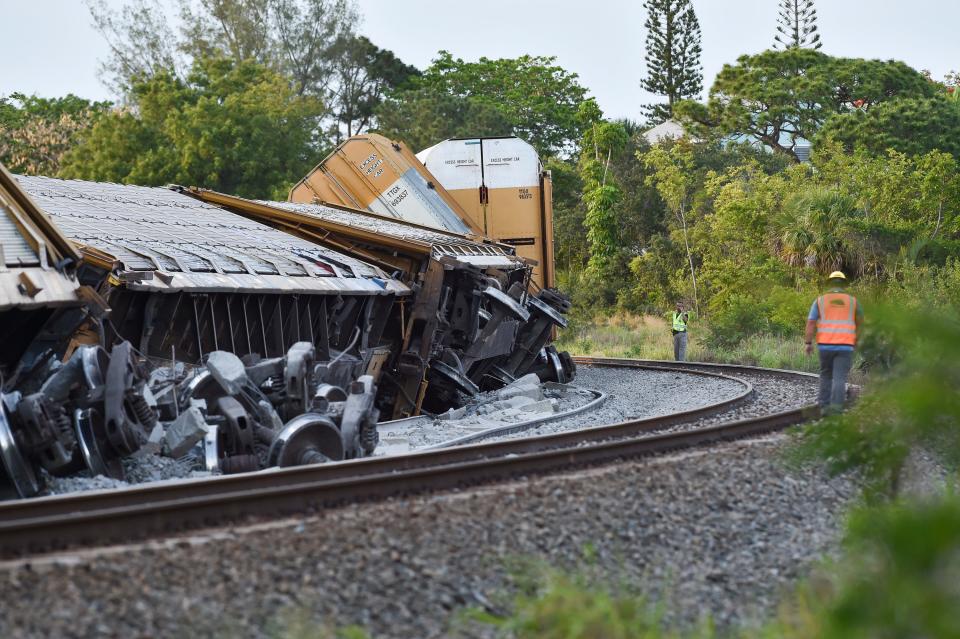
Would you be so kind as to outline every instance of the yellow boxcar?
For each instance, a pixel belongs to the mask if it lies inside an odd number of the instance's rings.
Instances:
[[[541,289],[555,286],[551,181],[549,171],[544,171],[534,147],[515,137],[455,139],[442,142],[414,156],[403,144],[376,134],[364,134],[347,139],[291,190],[289,198],[292,202],[337,204],[364,210],[386,217],[513,245],[517,254],[533,264],[533,283]]]
[[[417,157],[466,213],[474,225],[482,229],[485,235],[497,241],[515,246],[517,254],[535,263],[534,279],[540,287],[554,287],[554,261],[551,176],[543,168],[536,150],[524,140],[512,137],[499,137],[451,139],[419,152]]]
[[[469,235],[482,235],[482,229],[470,224],[465,213],[421,163],[404,145],[376,134],[367,134],[352,137],[342,143],[309,174],[291,189],[289,198],[291,202],[340,204],[421,225]]]

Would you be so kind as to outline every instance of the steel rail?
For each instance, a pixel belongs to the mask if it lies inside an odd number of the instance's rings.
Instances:
[[[583,432],[596,439],[620,438],[682,424],[732,408],[748,398],[750,390],[721,402],[663,416],[650,417],[606,425],[519,439],[413,452],[405,455],[374,457],[342,462],[277,469],[208,478],[172,480],[136,485],[126,488],[101,491],[88,491],[0,503],[0,534],[10,512],[15,512],[19,518],[38,517],[61,512],[68,503],[72,512],[117,507],[141,501],[162,501],[176,498],[186,492],[193,494],[215,494],[222,490],[247,490],[269,481],[294,483],[311,479],[338,479],[394,471],[405,471],[430,464],[445,465],[498,456],[533,452],[549,448],[576,446],[584,442]]]
[[[0,556],[8,557],[69,547],[121,542],[257,518],[301,514],[339,505],[461,487],[531,474],[606,462],[723,441],[768,432],[796,424],[813,415],[816,407],[808,407],[707,427],[660,434],[650,432],[688,423],[718,412],[715,407],[535,437],[469,445],[410,454],[201,479],[154,483],[124,489],[69,494],[0,504]],[[697,365],[678,366],[662,362],[655,363],[592,359],[583,364],[690,370]],[[784,377],[799,375],[793,372],[725,366],[716,369],[760,371]]]

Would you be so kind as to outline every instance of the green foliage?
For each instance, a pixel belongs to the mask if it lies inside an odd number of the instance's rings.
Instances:
[[[585,134],[582,146],[583,150],[580,165],[580,172],[583,185],[583,201],[586,207],[585,224],[591,252],[590,265],[601,273],[608,269],[619,245],[619,226],[617,222],[617,206],[622,200],[623,192],[610,170],[613,153],[621,151],[627,143],[628,136],[622,123],[601,121],[592,124]]]
[[[558,269],[567,270],[584,266],[589,258],[589,242],[584,231],[586,213],[580,205],[583,188],[582,180],[576,166],[572,163],[558,158],[549,158],[545,163],[545,169],[551,172],[553,192],[552,202],[554,219],[555,258]]]
[[[729,348],[734,346],[750,336],[764,332],[768,327],[768,317],[772,310],[772,305],[765,300],[757,300],[754,296],[746,294],[733,294],[724,300],[724,304],[711,314],[711,330],[709,343],[714,347]]]
[[[960,158],[960,105],[941,96],[928,97],[903,97],[876,105],[866,111],[858,109],[835,114],[826,121],[814,140],[816,146],[831,141],[840,142],[847,150],[861,149],[876,155],[882,155],[890,149],[913,155],[939,150]]]
[[[794,151],[798,142],[813,139],[828,117],[855,107],[869,110],[879,103],[899,97],[929,98],[936,92],[935,85],[918,72],[901,62],[830,57],[812,49],[792,47],[782,51],[768,51],[739,58],[736,65],[724,65],[711,88],[708,103],[682,102],[676,105],[675,112],[702,137],[721,136],[749,136],[777,151],[796,159]]]
[[[282,197],[289,185],[307,172],[318,154],[317,125],[324,108],[315,98],[295,95],[285,78],[258,63],[219,59],[198,60],[186,82],[166,72],[139,80],[132,89],[133,110],[118,110],[100,118],[80,144],[67,154],[61,173],[63,177],[152,185],[175,183],[201,186],[247,197]]]
[[[483,57],[473,63],[454,57],[447,51],[441,51],[416,84],[421,88],[431,90],[437,95],[464,98],[500,113],[513,129],[513,133],[531,143],[543,157],[568,153],[574,148],[582,133],[582,122],[578,115],[579,106],[584,101],[587,91],[579,84],[578,76],[556,65],[554,57],[526,56],[510,59],[491,59]],[[470,135],[493,135],[494,133],[476,129]]]
[[[846,559],[834,584],[835,593],[820,613],[824,618],[823,629],[819,636],[826,639],[882,637],[918,637],[945,638],[960,636],[960,618],[956,613],[960,605],[960,501],[955,494],[948,497],[917,504],[898,503],[882,509],[864,509],[854,515],[849,524],[846,543]]]
[[[95,26],[110,46],[110,54],[101,66],[101,79],[119,94],[128,99],[142,80],[165,72],[185,83],[196,60],[224,58],[237,63],[258,62],[286,77],[296,96],[311,96],[324,105],[323,128],[335,141],[371,128],[375,109],[388,91],[404,88],[407,79],[419,71],[399,60],[392,52],[379,48],[355,31],[360,19],[355,3],[350,0],[179,0],[170,3],[157,0],[124,0],[121,4],[99,0],[86,0]]]
[[[648,113],[648,124],[658,124],[673,117],[673,106],[678,100],[698,97],[702,90],[701,39],[699,22],[690,0],[646,0],[643,6],[647,9],[645,55],[647,74],[641,81],[641,87],[648,92],[667,97],[667,104],[648,105],[645,109]]]
[[[858,215],[853,198],[835,189],[812,186],[789,195],[784,201],[781,213],[774,221],[773,242],[776,252],[785,263],[793,267],[808,266],[827,273],[836,270],[851,270],[850,266],[854,260],[851,249],[845,241],[844,232],[844,222]]]
[[[673,215],[677,224],[686,254],[691,281],[695,309],[699,314],[699,297],[697,289],[696,269],[690,242],[688,224],[688,214],[695,185],[693,173],[694,163],[694,154],[689,144],[682,140],[667,149],[661,146],[656,147],[639,157],[652,173],[648,179],[648,183],[655,186],[666,205]]]
[[[420,88],[394,92],[376,109],[377,131],[392,139],[402,140],[414,151],[426,148],[443,140],[456,137],[511,135],[513,125],[497,108],[482,101],[470,98],[450,95],[431,88]]]
[[[642,597],[623,588],[614,588],[602,583],[598,583],[583,574],[568,574],[553,570],[547,571],[516,595],[512,616],[500,617],[484,613],[474,613],[473,618],[499,630],[501,636],[519,639],[667,639],[684,637],[705,639],[715,636],[711,624],[705,623],[696,633],[679,633],[665,630],[662,607],[653,606]]]
[[[671,241],[670,237],[658,235],[651,239],[649,246],[639,255],[632,259],[629,266],[635,280],[633,288],[629,293],[633,300],[630,308],[648,310],[669,308],[680,295],[679,287],[675,285],[677,273],[684,273],[684,258],[683,247]]]
[[[342,37],[333,45],[330,55],[337,61],[334,72],[336,87],[331,100],[332,114],[340,126],[336,130],[335,140],[339,142],[341,127],[346,138],[370,128],[374,120],[375,111],[388,91],[401,89],[410,85],[412,79],[418,76],[419,72],[415,67],[405,64],[390,51],[379,48],[364,36],[347,35]]]
[[[873,156],[862,149],[851,156],[834,143],[827,143],[816,152],[813,159],[823,183],[830,184],[855,198],[857,207],[863,211],[863,221],[851,226],[874,237],[863,237],[865,254],[878,251],[896,253],[898,247],[919,239],[934,239],[943,234],[956,235],[960,210],[960,177],[957,170],[957,161],[949,154],[933,151],[920,156],[910,156],[890,149],[885,155]]]
[[[359,18],[354,5],[347,0],[180,0],[171,4],[154,0],[124,0],[121,6],[101,0],[86,0],[95,27],[110,46],[110,54],[101,66],[101,78],[117,92],[128,95],[143,78],[166,72],[184,81],[197,59],[225,58],[237,63],[253,61],[270,67],[288,78],[296,93],[312,95],[329,103],[337,66],[354,62],[337,48],[352,35]]]
[[[813,5],[813,0],[781,0],[779,10],[777,32],[774,48],[794,48],[807,47],[817,50],[821,48],[822,44],[816,23],[816,11]]]

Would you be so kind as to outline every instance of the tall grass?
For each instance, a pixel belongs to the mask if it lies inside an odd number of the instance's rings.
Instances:
[[[558,347],[575,355],[669,360],[673,360],[673,339],[669,324],[665,318],[649,315],[636,315],[623,312],[617,312],[611,315],[599,315],[574,322],[559,336]],[[752,335],[730,349],[708,347],[705,338],[709,328],[694,321],[690,326],[687,359],[691,361],[730,363],[808,371],[817,371],[817,358],[805,355],[802,339],[765,335]]]

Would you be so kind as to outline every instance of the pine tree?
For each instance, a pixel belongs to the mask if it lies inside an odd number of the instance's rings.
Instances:
[[[778,33],[775,37],[774,48],[806,48],[820,49],[822,45],[816,23],[817,15],[812,0],[781,0],[777,28]]]
[[[641,87],[648,92],[667,96],[667,104],[647,104],[644,108],[651,124],[658,124],[672,117],[674,104],[679,100],[698,96],[702,90],[701,41],[700,26],[690,0],[646,0],[643,5],[649,11],[645,26],[647,31],[646,52],[647,77],[641,81]]]

